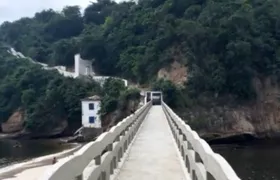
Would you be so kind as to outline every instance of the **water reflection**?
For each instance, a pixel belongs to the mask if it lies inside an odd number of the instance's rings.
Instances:
[[[242,180],[280,180],[280,162],[279,164],[280,158],[280,147],[279,143],[265,142],[267,143],[261,143],[237,145],[216,145],[212,146],[215,152],[217,152],[224,156],[226,159],[232,166]]]
[[[73,145],[66,145],[68,144],[61,145],[59,142],[51,140],[24,140],[20,141],[12,140],[0,140],[0,167],[2,167],[19,162],[46,155],[58,152],[71,147]]]

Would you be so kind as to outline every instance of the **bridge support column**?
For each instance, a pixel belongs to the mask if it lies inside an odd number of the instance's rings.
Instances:
[[[95,165],[100,165],[101,163],[101,156],[100,155],[96,157],[95,158]]]
[[[122,158],[123,155],[123,151],[121,147],[118,153],[118,162],[120,162]]]
[[[205,180],[216,180],[211,173],[207,172],[207,179]]]

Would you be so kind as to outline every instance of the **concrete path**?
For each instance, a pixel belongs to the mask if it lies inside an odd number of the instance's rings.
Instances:
[[[153,106],[147,116],[139,130],[138,134],[130,149],[126,158],[122,166],[120,167],[119,172],[115,179],[118,180],[189,180],[188,175],[184,172],[182,163],[180,162],[178,150],[176,148],[174,139],[165,115],[161,106]]]
[[[48,165],[46,166],[37,167],[29,169],[28,169],[20,173],[15,175],[12,177],[4,179],[5,180],[38,180],[39,177],[43,174],[44,174],[45,171],[53,165]]]
[[[63,160],[77,151],[82,147],[82,145],[78,145],[77,147],[57,153],[44,156],[25,162],[16,164],[0,169],[0,180],[35,180],[43,174],[46,170],[52,166],[52,163],[53,157],[56,157],[58,161],[59,161]]]

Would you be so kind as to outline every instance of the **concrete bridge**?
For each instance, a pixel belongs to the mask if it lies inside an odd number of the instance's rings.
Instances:
[[[51,167],[39,180],[136,180],[240,180],[232,168],[224,158],[218,154],[214,153],[209,145],[203,140],[186,124],[162,101],[162,105],[153,106],[150,101],[134,113],[120,122],[109,131],[100,135],[96,141],[88,143],[81,149],[73,155]]]

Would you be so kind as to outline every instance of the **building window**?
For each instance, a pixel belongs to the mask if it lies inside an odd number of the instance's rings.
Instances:
[[[89,106],[89,110],[94,110],[94,103],[90,103]]]
[[[95,120],[95,117],[89,117],[89,122],[90,124],[94,124]]]

